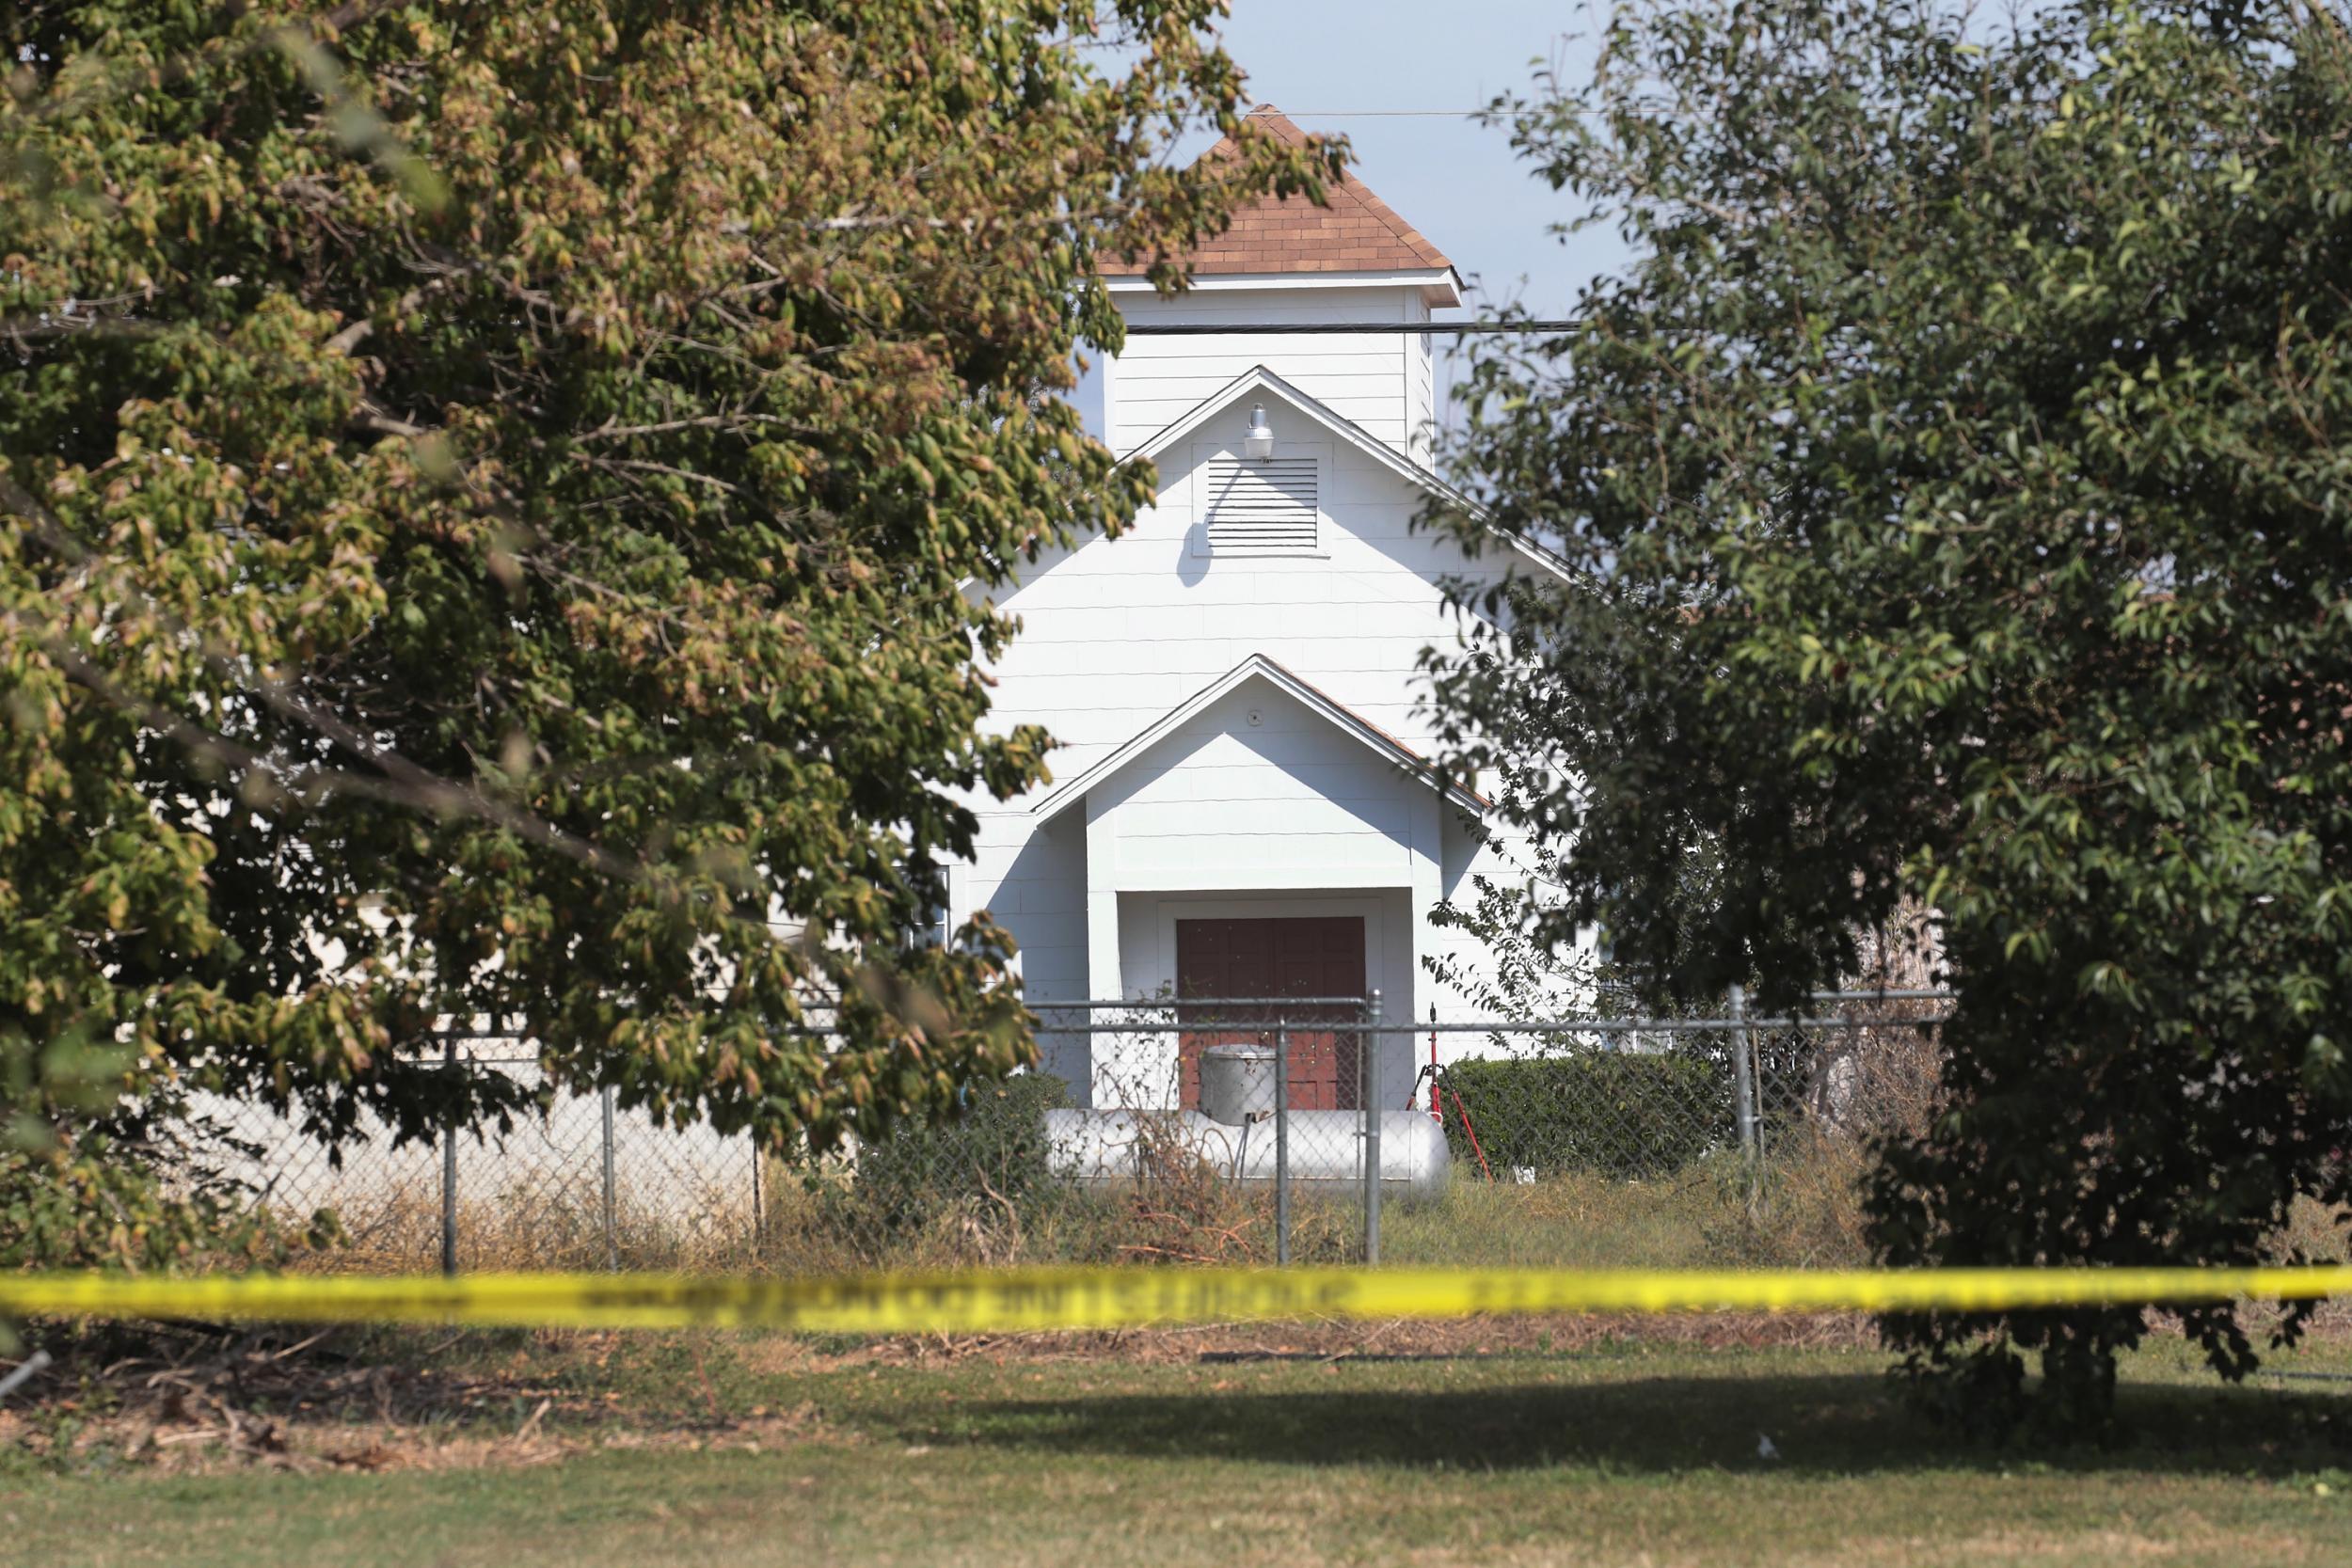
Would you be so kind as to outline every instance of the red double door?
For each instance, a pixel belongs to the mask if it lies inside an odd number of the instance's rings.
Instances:
[[[1362,917],[1280,918],[1180,919],[1176,922],[1177,995],[1179,1005],[1182,1106],[1198,1106],[1198,1053],[1208,1045],[1230,1042],[1274,1043],[1278,1006],[1216,1006],[1202,999],[1361,998],[1365,990],[1365,931]],[[1294,1110],[1356,1109],[1359,1104],[1359,1036],[1336,1029],[1293,1028],[1289,1034],[1289,1105]],[[1334,1005],[1307,1004],[1290,1010],[1293,1016],[1329,1022],[1350,1010]]]

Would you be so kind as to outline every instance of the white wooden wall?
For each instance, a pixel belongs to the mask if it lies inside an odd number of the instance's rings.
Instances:
[[[1436,401],[1435,358],[1436,341],[1425,335],[1407,340],[1404,349],[1407,375],[1408,452],[1424,467],[1432,462],[1439,411]]]
[[[1449,574],[1486,578],[1503,569],[1502,555],[1470,561],[1453,541],[1412,530],[1423,493],[1360,452],[1336,443],[1322,494],[1327,525],[1323,556],[1231,559],[1193,554],[1187,544],[1196,521],[1187,474],[1163,467],[1157,502],[1118,539],[1099,539],[1024,569],[1024,582],[999,603],[1023,620],[1021,633],[997,667],[996,721],[1047,723],[1063,745],[1051,760],[1057,775],[1070,777],[1253,653],[1263,653],[1416,750],[1429,750],[1425,721],[1416,713],[1420,649],[1455,638],[1455,623],[1442,609],[1438,580]],[[1247,422],[1246,405],[1218,417],[1199,439],[1238,441]],[[1299,432],[1302,417],[1269,394],[1269,418],[1279,433]]]
[[[1171,299],[1122,291],[1120,308],[1131,324],[1231,325],[1232,334],[1169,337],[1131,335],[1124,352],[1106,363],[1104,385],[1106,439],[1115,451],[1125,455],[1254,366],[1262,365],[1400,451],[1427,450],[1413,440],[1433,415],[1429,339],[1422,334],[1283,335],[1248,332],[1251,324],[1292,322],[1418,323],[1430,319],[1420,286],[1416,285],[1310,288],[1200,288]]]
[[[1093,868],[1089,881],[1114,891],[1391,886],[1408,881],[1416,809],[1429,790],[1272,683],[1254,678],[1208,706],[1099,786],[1087,805],[1096,841],[1116,847],[1111,864]]]
[[[1186,471],[1163,469],[1159,501],[1118,539],[1099,539],[1031,568],[1002,606],[1021,618],[1022,631],[992,672],[998,681],[992,725],[1042,724],[1063,743],[1049,758],[1057,777],[1071,778],[1250,656],[1261,653],[1424,755],[1437,750],[1417,703],[1421,649],[1456,637],[1438,582],[1449,573],[1489,577],[1503,570],[1507,555],[1469,562],[1455,544],[1412,529],[1424,493],[1365,454],[1336,441],[1324,483],[1324,554],[1319,558],[1203,558],[1187,547],[1197,522]],[[1087,812],[1076,807],[1042,827],[1025,800],[982,804],[979,852],[957,879],[956,915],[987,908],[1021,941],[1025,985],[1039,998],[1077,998],[1088,991]],[[1222,824],[1262,812],[1269,821],[1297,811],[1295,773],[1252,774],[1246,767],[1225,771],[1214,807],[1193,814],[1200,857],[1218,854],[1209,842]],[[1475,848],[1448,811],[1441,891],[1469,897],[1471,874],[1502,870],[1497,847]],[[1423,1018],[1431,1002],[1458,1016],[1458,1003],[1419,977],[1390,1005]],[[1198,441],[1236,440],[1247,422],[1247,401],[1215,420]],[[1305,436],[1303,415],[1277,398],[1268,407],[1278,431]],[[1055,1069],[1084,1082],[1084,1041],[1071,1041]],[[1185,812],[1153,796],[1159,827],[1182,837]],[[1343,885],[1365,885],[1364,877],[1324,874]],[[1299,887],[1325,885],[1299,865]],[[1359,847],[1382,854],[1375,832]]]

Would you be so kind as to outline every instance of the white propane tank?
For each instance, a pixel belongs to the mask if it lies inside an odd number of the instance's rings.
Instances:
[[[1057,1176],[1089,1183],[1123,1183],[1138,1179],[1147,1150],[1176,1143],[1232,1180],[1271,1185],[1275,1173],[1276,1140],[1271,1117],[1248,1126],[1231,1126],[1192,1111],[1053,1110],[1045,1113],[1049,1167]],[[1357,1111],[1294,1111],[1289,1114],[1290,1173],[1293,1188],[1354,1198],[1362,1196],[1362,1116]],[[1384,1198],[1435,1197],[1445,1190],[1452,1158],[1443,1132],[1424,1112],[1382,1112],[1380,1176]]]

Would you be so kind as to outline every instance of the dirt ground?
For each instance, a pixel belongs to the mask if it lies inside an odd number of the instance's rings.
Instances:
[[[1160,1568],[1294,1568],[1314,1562],[1408,1561],[1420,1568],[1979,1568],[1989,1562],[2083,1568],[2158,1561],[2179,1568],[2352,1561],[2352,1341],[2333,1339],[2281,1355],[2247,1387],[2221,1387],[2175,1337],[2129,1357],[2113,1441],[1993,1444],[1935,1420],[1905,1400],[1866,1323],[1825,1317],[1230,1326],[1148,1334],[824,1342],[755,1332],[225,1331],[196,1324],[41,1340],[60,1359],[0,1414],[0,1560],[111,1568],[482,1568],[837,1564],[839,1568],[1057,1568],[1149,1554]]]
[[[753,1448],[812,1434],[818,1419],[812,1405],[779,1410],[722,1402],[711,1384],[709,1336],[552,1332],[530,1335],[502,1354],[486,1353],[510,1338],[479,1331],[237,1329],[215,1325],[162,1324],[94,1330],[57,1341],[53,1364],[0,1409],[0,1450],[52,1463],[96,1455],[183,1474],[252,1464],[289,1469],[428,1469],[548,1463],[575,1451],[613,1447]],[[884,1367],[913,1370],[1023,1363],[1152,1366],[1282,1361],[1409,1361],[1565,1354],[1625,1339],[1633,1329],[1624,1318],[1580,1316],[1422,1322],[1230,1324],[1103,1333],[828,1339],[777,1334],[724,1336],[728,1376],[791,1377]],[[1864,1348],[1876,1341],[1867,1320],[1853,1314],[1749,1314],[1652,1320],[1638,1326],[1644,1343],[1708,1349]],[[629,1339],[686,1348],[682,1409],[649,1421],[630,1387],[598,1386]]]
[[[1855,1313],[1743,1313],[1636,1319],[1599,1315],[1492,1318],[1434,1322],[1237,1323],[1116,1332],[835,1338],[752,1332],[603,1333],[573,1331],[242,1328],[189,1323],[102,1327],[45,1336],[55,1362],[0,1407],[0,1455],[48,1467],[96,1461],[186,1474],[251,1465],[303,1471],[443,1469],[548,1464],[578,1452],[613,1448],[752,1449],[818,1435],[823,1419],[809,1401],[763,1402],[744,1390],[882,1369],[913,1372],[1029,1366],[1129,1368],[1538,1360],[1606,1353],[1873,1352],[1880,1338],[1870,1319]],[[2352,1349],[2352,1314],[2329,1313],[2312,1337],[2321,1345]]]

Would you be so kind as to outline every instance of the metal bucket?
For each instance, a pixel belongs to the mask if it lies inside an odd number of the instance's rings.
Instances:
[[[1210,1119],[1230,1126],[1240,1126],[1259,1116],[1270,1116],[1276,1107],[1276,1051],[1272,1046],[1237,1042],[1207,1046],[1199,1057],[1199,1109]]]

